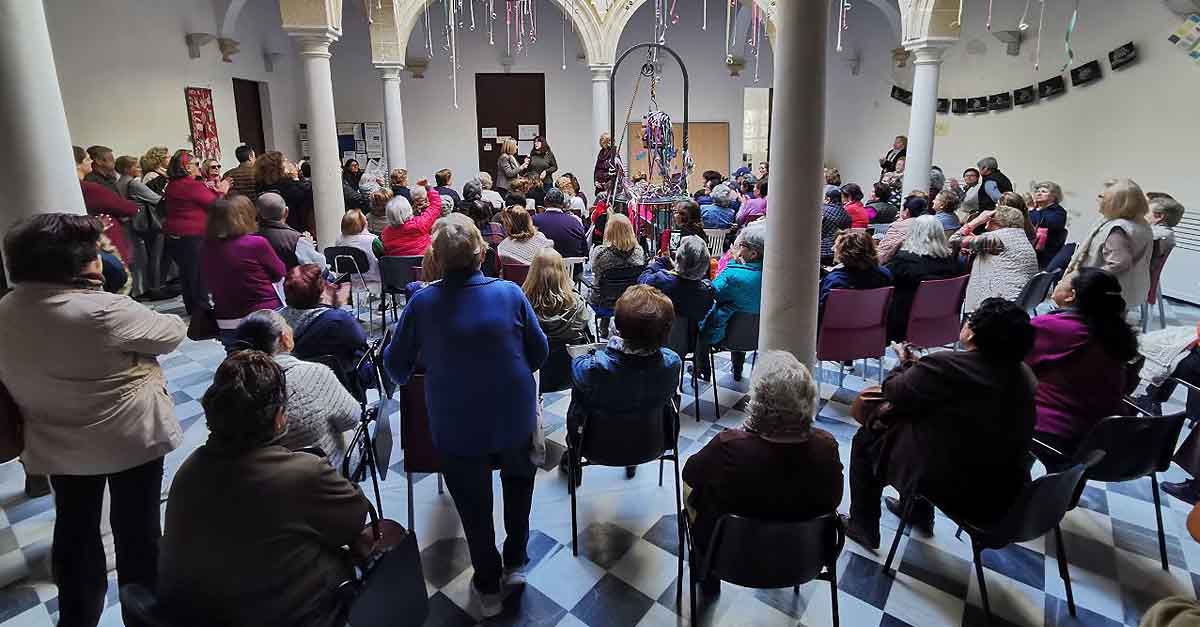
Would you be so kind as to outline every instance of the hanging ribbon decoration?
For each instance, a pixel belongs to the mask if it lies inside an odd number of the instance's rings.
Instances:
[[[677,0],[672,0],[671,7],[670,6],[671,24],[673,25],[677,24],[679,20],[678,14],[676,8],[677,4]]]
[[[434,53],[433,48],[431,26],[429,16],[429,4],[427,3],[424,7],[424,18],[425,40],[427,56],[428,58],[432,58]]]
[[[448,8],[448,21],[450,45],[450,57],[453,98],[453,103],[455,110],[459,109],[457,77],[458,63],[456,39],[454,26],[455,22],[455,4],[452,0],[447,2]]]
[[[1080,0],[1076,0],[1073,12],[1068,25],[1065,40],[1065,47],[1067,55],[1067,59],[1060,71],[1065,71],[1073,64],[1075,57],[1072,45],[1072,37],[1077,26],[1078,15],[1079,11]]]
[[[841,0],[839,12],[839,22],[836,49],[837,52],[843,52],[843,35],[844,31],[848,30],[848,24],[847,20],[849,11],[851,7],[849,0]]]
[[[963,7],[965,0],[959,0],[958,14],[956,20],[949,25],[952,27],[961,27],[962,23],[962,19]]]
[[[1021,18],[1018,27],[1019,31],[1023,32],[1029,29],[1030,25],[1027,20],[1031,3],[1032,0],[1026,0],[1026,4]]]
[[[536,6],[532,0],[525,0],[530,20],[529,32],[530,42],[531,45],[537,42]],[[528,56],[528,46],[526,49],[526,53]]]
[[[563,13],[562,30],[562,70],[567,70],[566,46],[567,24],[567,16],[565,12]]]
[[[703,14],[702,31],[707,31],[708,11],[708,0],[702,0],[703,4]]]
[[[726,10],[725,41],[726,63],[733,64],[733,57],[731,47],[732,10],[737,0],[725,0]]]
[[[1045,12],[1045,0],[1040,0],[1041,5],[1040,10],[1039,25],[1036,45],[1035,60],[1035,71],[1038,71],[1040,67],[1040,59],[1041,53],[1042,35],[1044,30]]]
[[[993,11],[994,5],[994,0],[989,0],[987,16],[986,23],[986,30],[990,32],[992,28]]]
[[[472,32],[476,30],[476,24],[475,5],[474,0],[468,0],[469,7],[470,11],[470,29]]]
[[[488,31],[489,45],[493,46],[495,45],[494,36],[494,26],[496,15],[494,8],[494,0],[488,0],[488,10],[485,19],[488,25]]]
[[[752,21],[753,35],[753,44],[755,61],[754,84],[759,82],[760,57],[762,36],[759,30],[764,27],[765,21],[763,15],[758,9],[757,4],[754,4],[754,13]]]
[[[512,5],[512,0],[505,0],[506,8],[506,38],[507,42],[506,47],[506,54],[511,57],[512,53],[511,21],[513,4]]]

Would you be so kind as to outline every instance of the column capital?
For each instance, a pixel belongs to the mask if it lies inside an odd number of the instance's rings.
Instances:
[[[294,27],[286,29],[287,34],[295,39],[300,47],[299,52],[300,56],[331,58],[329,47],[340,38],[340,31],[329,27]]]
[[[382,80],[386,81],[393,80],[400,80],[405,67],[403,64],[391,63],[387,64],[379,63],[374,65],[379,72]]]
[[[592,74],[592,82],[606,82],[611,80],[613,70],[613,66],[609,64],[593,64],[588,66]]]
[[[904,43],[904,49],[914,54],[914,65],[940,64],[945,51],[955,43],[950,41],[927,39],[923,39]]]

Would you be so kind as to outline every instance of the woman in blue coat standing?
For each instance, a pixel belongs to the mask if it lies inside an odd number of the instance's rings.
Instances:
[[[432,254],[444,271],[443,279],[432,283],[414,295],[405,308],[392,341],[385,353],[386,368],[397,383],[404,384],[419,366],[425,370],[426,399],[434,445],[439,453],[443,474],[462,521],[475,571],[471,587],[486,619],[500,614],[503,597],[523,581],[535,469],[530,457],[531,439],[536,424],[537,398],[532,372],[539,370],[548,356],[548,342],[528,301],[517,284],[484,276],[479,269],[487,247],[474,223],[463,214],[454,214],[440,219],[433,229]],[[497,552],[493,524],[491,467],[499,460],[504,499],[505,542],[502,556]]]

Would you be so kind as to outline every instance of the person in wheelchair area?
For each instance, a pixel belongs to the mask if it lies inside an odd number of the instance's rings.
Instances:
[[[655,287],[640,284],[627,288],[614,305],[616,330],[603,350],[594,349],[572,361],[572,398],[567,417],[568,445],[576,448],[581,444],[584,415],[601,422],[606,415],[651,412],[656,408],[665,408],[675,398],[680,377],[681,359],[675,352],[664,346],[675,315],[671,300]],[[632,479],[637,467],[627,467],[626,476]],[[565,459],[561,469],[568,471]]]
[[[331,626],[345,624],[345,604],[337,588],[354,577],[352,555],[345,547],[354,545],[364,527],[370,505],[360,490],[319,456],[289,450],[279,442],[287,427],[288,393],[284,371],[269,354],[255,350],[234,351],[221,365],[202,401],[211,435],[184,463],[173,481],[167,503],[159,566],[158,595],[163,608],[173,616],[187,617],[196,624]]]

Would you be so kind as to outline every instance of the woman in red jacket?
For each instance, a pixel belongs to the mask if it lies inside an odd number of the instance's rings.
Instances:
[[[126,236],[122,220],[127,222],[138,213],[137,205],[98,183],[83,180],[92,170],[92,160],[85,150],[78,146],[73,146],[74,159],[88,215],[98,215],[104,228],[103,232],[117,249],[123,263],[128,267],[133,261],[131,244]]]
[[[171,159],[166,173],[170,180],[163,194],[167,209],[164,231],[165,235],[164,252],[177,264],[180,274],[183,301],[188,314],[210,307],[208,292],[200,274],[200,250],[204,240],[207,211],[215,201],[223,197],[230,187],[230,181],[226,179],[218,183],[216,191],[210,189],[197,177],[199,170],[196,158],[187,150],[178,150]]]
[[[387,203],[386,212],[389,226],[384,229],[380,237],[385,256],[421,256],[430,245],[433,225],[442,216],[442,199],[437,191],[428,187],[428,181],[423,179],[410,191],[413,199],[412,205],[404,197],[397,196]],[[419,215],[414,213],[421,210]]]

